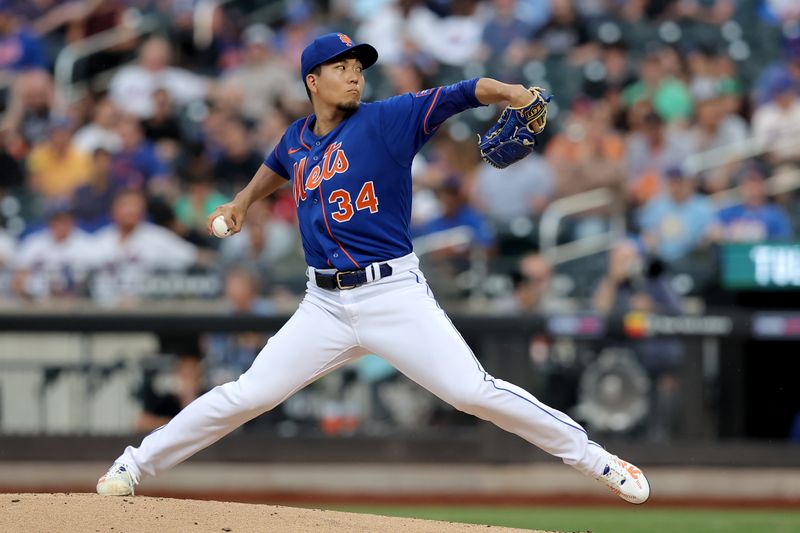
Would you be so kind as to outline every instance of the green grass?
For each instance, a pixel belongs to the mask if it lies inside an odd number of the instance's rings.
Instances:
[[[596,533],[800,533],[800,511],[775,510],[697,509],[661,508],[523,507],[473,507],[337,506],[328,508],[342,511],[428,519],[558,531],[589,531]]]

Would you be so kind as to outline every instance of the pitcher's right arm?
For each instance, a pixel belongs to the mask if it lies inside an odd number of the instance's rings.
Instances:
[[[286,179],[263,163],[246,187],[239,192],[232,201],[217,207],[207,219],[207,231],[212,234],[211,223],[217,216],[222,215],[232,234],[238,233],[241,229],[244,222],[247,211],[252,204],[268,196],[287,183]]]

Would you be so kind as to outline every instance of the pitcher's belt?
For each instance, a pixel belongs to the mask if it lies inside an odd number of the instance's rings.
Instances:
[[[314,272],[316,284],[320,288],[332,290],[344,290],[354,288],[375,280],[390,276],[392,273],[392,267],[387,263],[380,263],[379,267],[380,276],[372,276],[372,280],[368,278],[367,269],[374,269],[373,265],[357,270],[339,271],[332,273],[326,273],[318,271]]]

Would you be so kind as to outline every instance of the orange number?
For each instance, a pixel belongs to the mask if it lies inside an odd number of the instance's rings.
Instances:
[[[345,189],[339,189],[332,192],[329,197],[328,201],[331,203],[337,202],[339,211],[332,213],[332,218],[336,221],[341,223],[350,220],[354,214],[353,207],[352,207],[350,194]]]
[[[373,214],[378,212],[378,200],[375,194],[374,185],[372,181],[368,181],[363,186],[357,198],[356,205],[356,209],[360,210],[367,209]]]
[[[351,201],[351,196],[345,189],[339,189],[332,192],[328,199],[328,203],[337,203],[339,210],[331,215],[334,220],[340,223],[346,222],[350,220],[354,214],[354,210]],[[357,197],[356,206],[356,210],[363,210],[367,209],[373,214],[377,212],[379,203],[374,188],[374,183],[368,180],[363,186]]]

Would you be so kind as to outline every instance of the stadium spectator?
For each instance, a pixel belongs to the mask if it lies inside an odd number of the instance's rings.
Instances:
[[[706,98],[700,99],[696,102],[695,115],[696,124],[692,129],[692,134],[696,137],[695,148],[699,151],[705,151],[730,145],[744,141],[748,136],[747,126],[743,119],[737,115],[729,115],[724,108],[724,103],[718,94],[710,94]]]
[[[555,178],[553,169],[544,157],[535,153],[516,164],[506,169],[501,170],[484,163],[478,169],[476,186],[473,192],[472,203],[493,220],[506,223],[518,217],[527,217],[539,215],[553,197],[555,186]]]
[[[147,373],[139,392],[139,396],[142,402],[142,410],[135,421],[134,430],[143,433],[148,433],[165,424],[185,407],[204,392],[203,367],[201,362],[197,357],[187,356],[180,356],[175,359],[175,364],[172,374],[165,385],[159,387],[159,382],[152,373]]]
[[[48,220],[47,227],[28,235],[20,244],[17,254],[12,263],[15,272],[14,279],[14,290],[20,297],[39,299],[81,296],[81,286],[91,265],[89,259],[92,252],[92,242],[89,235],[75,226],[74,217],[67,201],[59,200],[51,203],[46,210]]]
[[[11,89],[8,105],[0,129],[8,131],[7,144],[9,152],[18,159],[23,159],[32,145],[47,141],[49,127],[57,102],[56,93],[52,77],[47,71],[37,70],[19,74],[15,79]]]
[[[156,150],[154,145],[145,139],[141,124],[135,116],[128,115],[121,118],[117,125],[117,132],[121,140],[121,150],[113,154],[112,173],[114,185],[117,189],[134,189],[152,192],[162,190],[168,174],[167,168]]]
[[[484,24],[483,18],[480,13],[477,0],[456,0],[449,3],[450,11],[447,17],[438,17],[433,14],[422,9],[415,11],[415,16],[409,29],[412,40],[419,44],[419,48],[443,65],[448,66],[463,66],[468,62],[477,58],[480,50]]]
[[[631,107],[639,101],[650,101],[655,112],[667,123],[678,121],[685,123],[691,119],[693,105],[690,93],[682,81],[667,74],[663,65],[661,56],[656,52],[651,52],[644,57],[639,66],[639,81],[628,86],[623,92],[623,101],[627,107]]]
[[[692,137],[695,150],[702,152],[725,147],[740,146],[748,137],[747,123],[738,115],[728,114],[725,109],[725,102],[717,92],[718,88],[714,87],[711,94],[696,100],[695,113],[695,124],[688,133]],[[702,174],[703,188],[707,193],[715,193],[729,188],[731,176],[735,170],[735,165],[721,165]]]
[[[740,184],[739,189],[743,202],[721,209],[717,217],[720,228],[719,238],[724,241],[731,242],[759,242],[773,240],[786,240],[792,238],[792,227],[787,213],[780,207],[768,203],[765,179],[769,176],[769,169],[764,165],[754,161],[744,164],[738,174]]]
[[[774,150],[769,155],[770,162],[774,164],[785,163],[800,163],[800,144],[795,141],[800,131],[800,98],[795,81],[788,73],[784,72],[772,82],[770,93],[772,97],[771,101],[760,106],[753,115],[752,121],[754,136]]]
[[[482,46],[478,56],[481,61],[490,66],[490,70],[506,79],[518,77],[521,65],[530,55],[528,41],[534,30],[530,24],[519,17],[518,12],[517,0],[493,0],[492,4],[494,11],[492,18],[488,20],[483,29],[482,38]]]
[[[284,132],[290,123],[286,113],[276,108],[270,108],[260,119],[256,133],[255,146],[256,151],[260,154],[267,154],[272,151],[279,142]]]
[[[682,0],[675,3],[676,16],[693,20],[714,26],[718,26],[731,19],[735,12],[737,3],[733,0]]]
[[[112,178],[112,156],[107,150],[101,147],[94,151],[92,159],[92,166],[89,182],[76,190],[72,200],[72,209],[75,217],[80,227],[85,230],[94,231],[110,222],[110,211],[113,200],[117,193],[117,188]]]
[[[666,128],[660,116],[649,110],[627,138],[625,150],[628,181],[627,185],[629,200],[634,206],[648,202],[664,189],[663,169],[682,161],[695,150],[692,138],[682,134],[681,130]]]
[[[490,251],[494,244],[494,232],[483,215],[468,204],[461,182],[456,177],[448,177],[437,189],[437,197],[441,206],[441,215],[434,218],[422,226],[412,230],[415,237],[422,237],[460,228],[465,230],[470,236],[469,242],[440,248],[436,254],[441,261],[449,264],[459,270],[464,269],[463,261],[467,260],[471,248],[475,248],[485,251]]]
[[[695,100],[704,100],[709,98],[718,91],[718,81],[714,66],[714,54],[709,50],[699,47],[695,47],[690,49],[686,54],[687,76],[687,85],[690,93]]]
[[[34,147],[27,160],[28,182],[30,189],[45,199],[70,199],[77,188],[89,181],[91,172],[91,159],[89,155],[76,147],[73,141],[73,123],[68,117],[56,116],[51,119],[48,132],[48,140]]]
[[[192,165],[188,168],[189,172],[182,179],[185,191],[175,203],[174,210],[177,220],[189,233],[187,238],[199,245],[203,244],[208,245],[214,243],[211,236],[207,234],[207,218],[217,206],[229,201],[228,197],[215,190],[213,182],[210,164],[206,164],[201,161]]]
[[[225,194],[232,194],[242,188],[249,182],[264,160],[264,156],[251,148],[247,127],[242,120],[232,118],[223,122],[220,129],[219,140],[221,144],[222,152],[214,168],[214,175],[217,187]]]
[[[575,311],[575,302],[557,294],[553,285],[553,266],[545,257],[536,253],[530,253],[521,257],[512,276],[514,287],[511,298],[498,299],[492,306],[492,310],[496,312],[514,314],[544,314],[563,313]]]
[[[242,89],[244,98],[241,110],[244,117],[252,121],[257,121],[276,104],[294,93],[293,86],[297,83],[291,67],[272,49],[273,31],[260,23],[246,28],[242,35],[244,50],[244,58],[243,63],[225,74],[222,80],[224,84],[231,83]]]
[[[207,82],[202,78],[186,70],[170,65],[172,51],[169,42],[161,37],[151,37],[141,45],[137,65],[123,67],[112,79],[110,85],[110,97],[120,110],[143,119],[151,117],[155,111],[154,92],[159,88],[165,89],[177,105],[181,106],[204,97],[207,90]]]
[[[211,387],[235,380],[248,369],[268,338],[264,333],[244,332],[235,334],[215,333],[208,335],[205,344],[205,367],[207,384]],[[272,304],[259,296],[259,281],[256,274],[241,268],[235,268],[226,272],[224,294],[225,298],[226,314],[234,316],[243,315],[270,316],[275,310]]]
[[[177,152],[180,144],[184,139],[180,123],[169,92],[163,88],[158,88],[153,93],[153,100],[154,108],[152,116],[142,121],[142,125],[145,138],[154,144],[165,143],[168,147],[160,147],[160,153],[172,156],[166,159],[172,159]]]
[[[17,21],[13,7],[7,2],[0,2],[0,82],[10,82],[15,74],[26,70],[46,68],[47,64],[42,44],[39,37]]]
[[[24,175],[21,167],[19,163],[8,151],[5,140],[8,135],[0,129],[0,200],[6,192],[17,188],[24,184]]]
[[[604,314],[623,316],[631,312],[653,313],[665,315],[676,315],[681,313],[682,302],[671,286],[660,261],[647,261],[638,242],[628,239],[615,245],[610,254],[608,270],[595,289],[591,304],[594,310]],[[619,344],[634,351],[656,384],[651,390],[651,406],[646,429],[651,439],[662,440],[670,438],[675,424],[676,406],[680,391],[679,369],[684,350],[681,340],[665,337],[631,341],[612,341],[608,344]]]
[[[121,149],[121,139],[115,130],[120,116],[118,110],[110,98],[105,97],[95,102],[92,113],[92,121],[82,127],[75,133],[73,141],[77,147],[87,154],[92,154],[99,148],[103,148],[106,152],[115,153]]]
[[[96,298],[102,302],[116,304],[136,296],[143,282],[155,271],[180,271],[189,268],[199,259],[198,249],[167,229],[145,221],[146,203],[144,195],[138,190],[122,190],[114,199],[111,214],[113,223],[97,232],[92,238],[92,248],[91,259],[93,265],[105,275],[97,285]]]
[[[696,193],[696,181],[678,166],[671,166],[665,172],[667,183],[667,191],[645,204],[639,214],[639,225],[647,250],[667,262],[671,262],[682,258],[692,251],[708,243],[714,219],[713,207],[707,198]]]
[[[10,266],[16,255],[17,244],[15,239],[11,235],[5,228],[0,227],[0,271]],[[0,296],[2,296],[2,292],[0,292]]]
[[[296,72],[300,72],[300,60],[303,48],[316,37],[324,32],[318,23],[316,13],[309,0],[296,0],[286,4],[285,13],[285,25],[276,33],[274,44],[281,57],[285,58]]]
[[[784,41],[784,54],[778,61],[774,61],[761,71],[758,77],[753,84],[752,99],[755,105],[759,106],[769,102],[773,97],[773,86],[777,80],[787,76],[794,80],[796,90],[800,95],[800,34],[794,35],[790,34]]]
[[[595,310],[605,314],[622,314],[632,311],[648,312],[666,314],[679,314],[681,310],[680,300],[671,287],[659,264],[655,261],[647,265],[639,244],[632,240],[624,240],[614,246],[610,253],[609,264],[606,275],[600,280],[592,298],[592,306]]]
[[[533,35],[533,57],[541,60],[550,57],[566,58],[571,64],[582,65],[597,57],[598,53],[597,45],[591,38],[589,27],[576,11],[574,4],[571,0],[550,0],[552,12],[550,20]]]
[[[371,43],[380,54],[382,67],[397,65],[405,62],[409,53],[414,53],[408,48],[416,48],[413,37],[412,29],[422,25],[430,24],[433,14],[423,3],[416,0],[397,0],[397,1],[378,3],[363,3],[365,8],[369,4],[368,10],[359,10],[354,6],[359,12],[354,14],[359,19],[360,23],[355,33],[358,41]]]
[[[584,102],[577,105],[566,120],[563,130],[554,137],[545,150],[545,156],[555,172],[556,179],[555,190],[556,197],[565,197],[605,186],[615,191],[621,191],[625,182],[624,155],[625,146],[623,138],[611,129],[609,109],[601,105],[593,105]],[[595,210],[581,213],[572,231],[574,237],[578,238],[602,231],[607,210]]]
[[[636,81],[631,71],[631,66],[628,60],[628,50],[621,41],[604,45],[600,56],[602,67],[598,72],[585,80],[583,86],[583,93],[593,100],[610,99],[609,103],[616,111],[621,92],[628,86]]]

